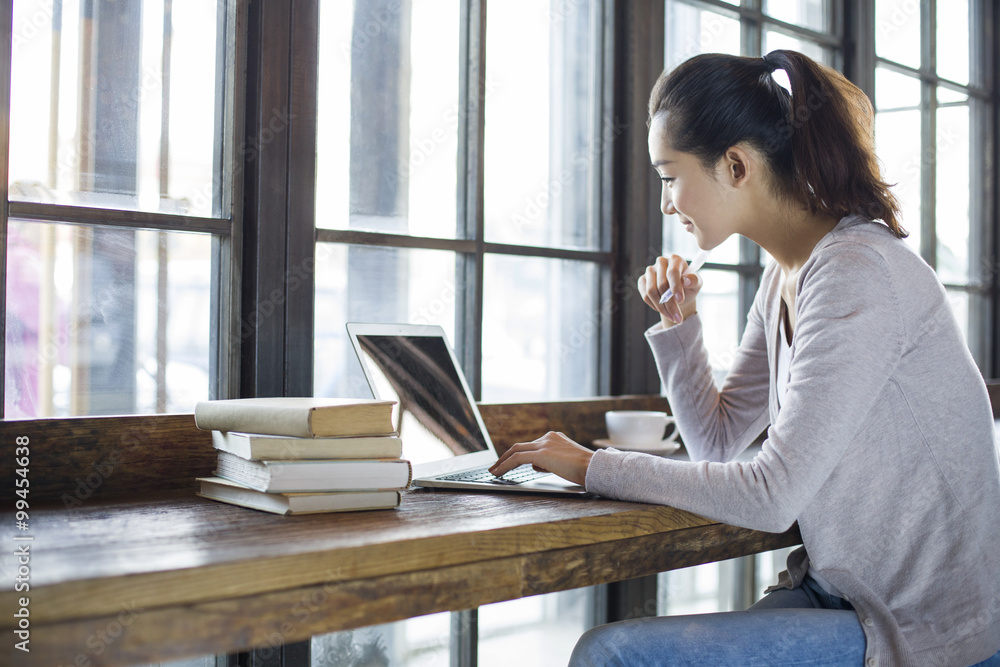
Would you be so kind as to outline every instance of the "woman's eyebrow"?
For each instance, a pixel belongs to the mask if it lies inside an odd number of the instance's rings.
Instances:
[[[660,160],[653,162],[652,165],[655,168],[668,164],[670,164],[674,162],[673,160]]]

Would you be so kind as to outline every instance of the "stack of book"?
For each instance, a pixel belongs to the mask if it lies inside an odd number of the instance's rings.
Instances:
[[[392,401],[281,397],[203,401],[196,404],[195,419],[198,428],[212,431],[213,444],[218,451],[217,468],[213,477],[199,478],[199,496],[279,514],[293,514],[395,508],[402,501],[400,492],[409,485],[412,475],[411,462],[401,459],[401,442],[392,425]]]

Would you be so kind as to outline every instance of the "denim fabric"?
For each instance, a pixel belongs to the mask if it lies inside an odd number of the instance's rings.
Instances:
[[[861,666],[864,660],[865,637],[858,619],[849,602],[828,594],[808,578],[801,588],[774,590],[747,611],[635,619],[600,626],[585,633],[576,645],[570,660],[571,667],[611,666],[634,667],[660,665],[700,667],[720,665],[738,665],[750,667],[797,666]]]
[[[1000,650],[993,656],[971,667],[1000,667]]]

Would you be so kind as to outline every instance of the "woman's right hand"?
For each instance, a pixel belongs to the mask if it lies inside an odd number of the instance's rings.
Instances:
[[[660,256],[638,279],[638,290],[645,303],[660,314],[662,326],[666,328],[673,326],[696,313],[696,297],[702,286],[701,278],[695,274],[685,274],[688,264],[681,256],[674,254],[668,257]],[[659,303],[660,297],[668,289],[673,290],[673,297],[663,304]]]

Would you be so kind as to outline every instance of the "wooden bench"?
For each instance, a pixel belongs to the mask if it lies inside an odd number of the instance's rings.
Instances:
[[[497,601],[603,583],[799,544],[797,530],[778,535],[730,527],[674,508],[601,499],[410,490],[397,510],[283,517],[201,499],[195,495],[195,477],[211,474],[215,457],[208,434],[195,429],[192,415],[0,421],[0,439],[11,444],[28,439],[28,530],[17,530],[15,512],[5,512],[0,520],[0,537],[8,554],[27,544],[30,591],[15,591],[18,562],[9,556],[2,561],[3,633],[12,638],[2,650],[17,664],[124,665],[300,641],[316,634],[386,622],[439,611],[466,609]],[[480,409],[499,447],[557,429],[584,443],[605,435],[603,413],[610,409],[666,409],[663,397],[639,396],[532,404],[483,404]],[[20,608],[29,610],[30,655],[12,648]],[[14,455],[0,463],[9,499],[16,500]]]

